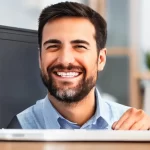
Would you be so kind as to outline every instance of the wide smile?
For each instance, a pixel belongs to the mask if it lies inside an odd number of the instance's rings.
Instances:
[[[81,72],[70,72],[72,71],[68,72],[58,71],[56,72],[57,71],[53,72],[54,76],[58,79],[67,80],[73,79],[78,77],[83,73]]]

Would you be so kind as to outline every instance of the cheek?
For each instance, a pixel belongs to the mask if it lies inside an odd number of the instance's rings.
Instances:
[[[97,62],[95,60],[95,64],[94,62],[91,67],[90,74],[92,76],[97,76],[98,68]]]
[[[93,53],[89,53],[85,58],[84,56],[85,62],[86,60],[87,67],[93,69],[91,68],[95,69],[93,68],[97,67],[98,62],[97,64],[98,57],[97,54]]]
[[[88,76],[93,76],[97,75],[98,68],[97,57],[98,56],[90,56],[89,58],[85,57],[87,58],[83,57],[82,59],[82,63],[86,70],[87,77]]]
[[[54,61],[54,57],[52,55],[48,54],[42,54],[41,59],[41,66],[44,72],[47,72],[47,68],[52,65]]]

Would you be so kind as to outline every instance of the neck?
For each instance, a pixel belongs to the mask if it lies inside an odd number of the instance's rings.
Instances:
[[[67,104],[59,101],[52,96],[53,95],[48,94],[49,100],[50,100],[52,104],[55,108],[63,117],[72,122],[76,123],[80,126],[81,126],[86,122],[94,115],[95,111],[95,93],[94,95],[95,88],[93,88],[86,97],[76,104]]]

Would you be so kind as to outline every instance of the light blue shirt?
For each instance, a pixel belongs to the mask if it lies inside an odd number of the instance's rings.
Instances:
[[[43,99],[36,102],[36,104],[28,108],[22,112],[17,115],[18,121],[19,119],[20,124],[23,129],[96,129],[107,130],[111,130],[112,124],[120,118],[126,110],[130,108],[130,107],[125,106],[111,101],[103,100],[98,90],[96,88],[95,92],[96,108],[95,114],[84,124],[81,127],[76,124],[78,123],[74,123],[64,118],[52,105],[50,101],[47,96]]]

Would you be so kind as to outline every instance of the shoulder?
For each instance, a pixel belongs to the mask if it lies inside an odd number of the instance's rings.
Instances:
[[[40,99],[42,100],[38,100],[33,106],[31,106],[23,111],[17,115],[17,118],[22,128],[27,129],[36,129],[43,128],[43,126],[42,122],[44,122],[43,117],[42,109],[43,107],[44,99]]]
[[[105,100],[105,102],[112,110],[116,110],[120,112],[123,112],[129,109],[130,108],[132,107],[130,107],[116,102]]]
[[[108,108],[110,112],[111,116],[110,116],[112,120],[112,122],[119,120],[122,115],[129,109],[132,107],[127,106],[114,102],[105,100],[105,103]]]

